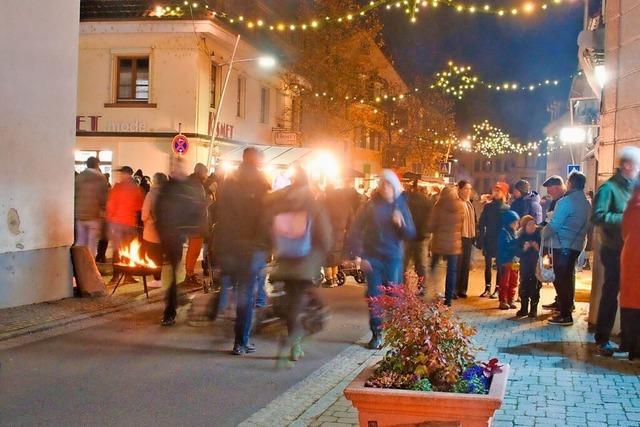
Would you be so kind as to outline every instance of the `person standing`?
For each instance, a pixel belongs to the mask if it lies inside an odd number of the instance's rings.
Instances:
[[[558,314],[549,319],[549,324],[564,326],[569,326],[573,324],[572,312],[574,304],[575,284],[575,265],[579,254],[584,246],[586,235],[588,229],[591,206],[588,201],[584,192],[586,177],[578,172],[573,172],[568,180],[567,192],[556,204],[552,218],[543,230],[542,236],[545,241],[551,240],[553,248],[553,267],[555,275],[555,283],[558,299]]]
[[[498,238],[498,252],[496,261],[498,270],[500,272],[499,289],[499,309],[503,310],[514,309],[516,308],[514,301],[518,283],[518,275],[519,271],[515,264],[515,258],[517,254],[518,242],[516,234],[519,218],[518,214],[512,210],[503,211],[501,222],[502,226]]]
[[[217,222],[213,233],[214,259],[222,271],[223,280],[227,281],[236,289],[236,307],[235,338],[232,354],[241,356],[255,351],[255,346],[249,342],[254,307],[258,274],[265,262],[268,239],[266,235],[266,218],[263,212],[265,197],[271,187],[260,170],[261,157],[260,152],[252,147],[244,149],[242,162],[237,170],[225,179],[218,192]]]
[[[109,227],[110,239],[112,243],[114,264],[119,261],[119,256],[118,252],[121,247],[126,246],[137,237],[138,215],[142,208],[143,200],[143,194],[140,188],[135,182],[132,177],[133,171],[131,167],[127,166],[122,166],[117,172],[118,181],[109,192],[106,208],[106,218]],[[118,281],[118,277],[114,275],[110,282],[114,283]],[[136,283],[134,279],[127,277],[126,282]]]
[[[160,190],[164,184],[168,181],[168,177],[163,173],[157,173],[153,175],[152,185],[144,200],[142,207],[141,218],[144,224],[142,238],[142,248],[143,256],[147,256],[158,266],[162,266],[163,260],[163,253],[160,239],[156,225],[155,206]],[[154,274],[155,282],[148,284],[152,287],[160,287],[161,273]]]
[[[440,259],[446,260],[447,266],[445,284],[445,296],[444,301],[445,305],[450,306],[455,293],[458,262],[458,258],[462,252],[462,236],[465,213],[464,202],[459,198],[456,186],[448,186],[442,189],[439,199],[434,206],[429,225],[429,229],[432,233],[432,249],[433,255],[431,261],[430,268],[432,275]]]
[[[619,164],[615,174],[598,189],[595,196],[592,218],[593,224],[599,228],[601,239],[600,256],[604,269],[604,279],[597,317],[595,339],[598,354],[605,356],[610,356],[618,349],[609,341],[618,308],[618,295],[620,287],[620,260],[623,243],[621,232],[621,225],[624,211],[631,196],[631,192],[640,169],[640,148],[629,146],[623,149],[620,155]]]
[[[541,235],[540,230],[536,224],[535,219],[531,216],[527,215],[522,217],[520,222],[521,230],[518,239],[518,256],[520,259],[520,284],[519,293],[521,301],[521,307],[517,314],[518,317],[522,317],[527,316],[531,318],[537,317],[537,306],[539,302],[541,284],[535,275],[537,265],[539,261],[539,253],[541,241]]]
[[[521,179],[515,183],[513,191],[513,199],[510,205],[510,209],[517,213],[521,218],[527,215],[532,216],[538,225],[543,222],[542,207],[540,201],[540,197],[538,193],[534,191],[531,191],[529,182],[523,179]]]
[[[186,273],[185,282],[201,286],[202,284],[195,273],[195,267],[204,243],[204,234],[196,234],[188,236],[188,247],[185,262],[185,269]],[[197,163],[194,168],[194,172],[187,178],[188,181],[197,191],[202,193],[202,197],[206,199],[207,189],[204,187],[208,177],[207,172],[207,167],[201,163]],[[205,225],[206,223],[207,207],[206,204],[203,208],[203,218],[205,218]]]
[[[470,199],[473,189],[471,183],[465,180],[461,180],[458,184],[458,195],[464,204],[465,212],[462,230],[462,255],[459,257],[456,290],[457,297],[462,298],[467,298],[472,251],[476,236],[477,221],[476,216],[475,209]]]
[[[75,239],[75,246],[87,246],[93,258],[96,256],[97,252],[98,239],[100,234],[104,217],[107,198],[108,184],[104,176],[99,169],[99,160],[95,157],[89,157],[86,161],[87,168],[75,177],[75,198],[74,209],[76,238]]]
[[[415,238],[415,228],[412,217],[402,192],[402,186],[396,174],[390,170],[384,170],[380,178],[378,187],[374,193],[372,199],[363,207],[352,225],[348,239],[349,251],[352,255],[362,257],[361,267],[366,274],[367,289],[366,294],[367,298],[379,296],[383,292],[382,287],[387,286],[391,287],[399,285],[402,279],[403,241]],[[368,349],[380,349],[382,345],[382,316],[381,309],[369,302],[369,321],[372,337],[368,344]]]
[[[418,294],[424,295],[424,287],[427,270],[427,259],[430,236],[428,228],[433,205],[426,195],[421,192],[418,187],[418,182],[414,180],[411,190],[404,193],[416,230],[416,239],[405,242],[404,272],[404,276],[407,277],[407,271],[410,263],[413,263],[414,268],[418,277]]]
[[[629,361],[640,357],[640,280],[640,265],[637,253],[640,243],[640,183],[636,183],[636,187],[623,215],[622,224],[622,230],[623,246],[621,254],[620,295],[622,347],[628,352]]]
[[[204,232],[203,225],[206,219],[203,208],[207,206],[203,194],[187,180],[184,161],[181,157],[173,157],[171,161],[170,180],[160,188],[154,208],[155,223],[164,255],[170,263],[172,272],[171,281],[167,291],[165,308],[161,322],[161,326],[172,326],[175,322],[177,307],[177,272],[182,258],[183,246],[187,236]]]
[[[354,213],[346,192],[341,189],[337,189],[332,185],[327,187],[324,200],[324,205],[330,219],[333,238],[333,246],[327,255],[326,261],[324,262],[325,282],[325,287],[333,287],[337,286],[337,277],[340,265],[343,260],[346,235],[349,226],[353,219]],[[308,188],[308,183],[303,185]]]
[[[485,284],[485,291],[479,296],[484,297],[497,298],[500,279],[500,270],[498,269],[496,276],[496,288],[491,294],[492,268],[493,261],[497,256],[497,245],[499,232],[502,227],[502,216],[505,211],[509,210],[509,206],[506,202],[508,195],[509,184],[502,182],[497,182],[492,190],[491,201],[485,205],[481,214],[479,221],[479,229],[477,242],[482,250],[485,260],[485,268],[484,272]]]
[[[265,205],[272,231],[272,244],[276,262],[270,277],[273,281],[284,282],[287,305],[286,321],[288,333],[288,337],[282,349],[288,349],[290,361],[296,361],[304,355],[302,344],[302,330],[300,322],[300,315],[305,305],[305,298],[319,272],[326,255],[332,247],[330,218],[322,202],[317,201],[309,186],[308,178],[305,170],[298,167],[292,177],[292,184],[267,196]],[[344,236],[337,236],[344,240]]]

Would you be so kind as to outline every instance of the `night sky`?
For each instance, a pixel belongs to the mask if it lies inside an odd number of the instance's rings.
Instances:
[[[566,105],[570,84],[569,75],[577,71],[577,37],[582,28],[583,2],[579,1],[550,7],[548,11],[538,11],[534,16],[504,17],[480,14],[459,14],[451,8],[441,7],[436,10],[420,11],[418,23],[411,24],[406,16],[398,11],[381,12],[385,28],[383,37],[396,66],[407,82],[412,83],[416,75],[429,76],[446,68],[447,61],[452,60],[460,65],[471,65],[484,80],[497,82],[514,81],[524,84],[548,79],[561,81],[560,86],[539,89],[531,93],[524,92],[493,93],[485,89],[480,89],[467,93],[464,99],[456,102],[456,113],[459,129],[468,134],[472,124],[487,119],[495,126],[500,127],[515,137],[528,140],[542,137],[542,129],[550,121],[547,106],[554,100]],[[512,1],[503,5],[520,5]]]

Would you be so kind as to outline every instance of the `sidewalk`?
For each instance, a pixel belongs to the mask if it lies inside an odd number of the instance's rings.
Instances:
[[[640,426],[640,364],[631,363],[624,359],[611,359],[594,356],[591,334],[587,330],[588,303],[577,303],[573,326],[565,328],[547,325],[548,313],[543,312],[538,319],[513,320],[515,311],[498,311],[497,301],[476,297],[483,289],[479,270],[472,273],[472,284],[469,299],[454,301],[454,309],[463,320],[477,327],[476,345],[484,349],[476,355],[481,361],[495,356],[512,367],[506,396],[502,408],[497,412],[493,423],[494,427],[529,426]],[[279,425],[336,427],[357,425],[357,413],[342,395],[343,388],[381,352],[371,352],[362,347],[368,337],[363,337],[362,342],[355,344],[304,381],[291,389],[242,424],[246,426]],[[542,303],[549,302],[553,297],[553,289],[547,285],[543,290]]]

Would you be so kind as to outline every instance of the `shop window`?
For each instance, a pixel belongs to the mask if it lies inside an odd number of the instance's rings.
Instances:
[[[78,174],[86,169],[86,162],[89,157],[97,157],[100,162],[100,169],[103,174],[109,174],[111,183],[113,181],[112,174],[112,170],[113,152],[110,150],[77,150],[74,157],[75,162],[74,169]]]
[[[211,64],[210,77],[210,106],[211,108],[215,108],[216,104],[216,100],[217,78],[217,66],[216,64],[212,62]]]
[[[260,123],[269,123],[269,118],[270,96],[270,89],[266,87],[262,87],[260,93]]]
[[[149,98],[149,56],[144,57],[118,57],[117,68],[117,102],[148,102]]]
[[[246,86],[246,79],[242,77],[238,77],[237,82],[237,88],[236,109],[236,113],[237,117],[243,118],[245,115]]]

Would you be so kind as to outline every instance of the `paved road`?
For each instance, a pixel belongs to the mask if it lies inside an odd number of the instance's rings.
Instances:
[[[278,336],[274,334],[255,337],[258,353],[241,358],[229,354],[232,342],[232,323],[223,320],[212,327],[191,327],[182,322],[171,328],[161,328],[158,324],[161,307],[157,304],[99,324],[34,341],[0,351],[0,425],[47,425],[51,426],[98,425],[199,425],[232,426],[245,419],[328,361],[367,332],[366,308],[360,286],[347,286],[340,288],[319,290],[332,309],[332,318],[328,328],[306,345],[306,357],[293,368],[279,371],[274,370]]]

